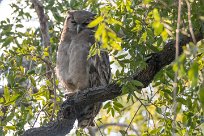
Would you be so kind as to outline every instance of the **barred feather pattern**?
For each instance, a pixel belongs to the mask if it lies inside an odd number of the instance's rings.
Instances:
[[[99,55],[95,55],[95,56],[89,59],[90,67],[90,68],[89,75],[90,73],[89,79],[89,83],[90,87],[106,86],[110,81],[111,76],[111,72],[109,58],[107,52],[101,52],[100,57]],[[78,110],[80,110],[79,114],[77,116],[78,122],[78,126],[82,128],[84,128],[88,126],[94,126],[94,122],[93,122],[96,115],[97,115],[101,108],[102,104],[102,102],[99,102],[92,105],[89,105],[84,108],[80,107],[78,107]],[[81,110],[82,109],[84,110]]]

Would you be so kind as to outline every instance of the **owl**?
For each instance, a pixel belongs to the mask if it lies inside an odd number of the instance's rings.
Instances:
[[[57,76],[60,82],[65,89],[66,93],[71,94],[89,88],[101,86],[106,86],[110,81],[111,74],[110,69],[110,65],[108,53],[104,51],[101,51],[100,55],[96,55],[88,58],[89,51],[91,47],[95,43],[94,32],[94,28],[88,28],[87,25],[95,18],[95,14],[87,11],[81,10],[83,11],[72,11],[68,12],[68,16],[65,20],[63,29],[57,54],[56,71]],[[87,106],[82,105],[76,107],[76,115],[78,122],[78,126],[82,128],[89,126],[93,126],[94,124],[93,122],[95,117],[98,113],[101,107],[102,103],[98,102]]]

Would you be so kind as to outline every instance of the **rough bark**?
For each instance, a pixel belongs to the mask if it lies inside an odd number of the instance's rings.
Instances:
[[[42,136],[46,135],[53,136],[63,136],[68,133],[70,132],[70,131],[73,127],[74,122],[76,118],[75,113],[75,106],[80,105],[85,105],[83,106],[93,103],[100,102],[104,102],[104,101],[113,99],[121,95],[121,91],[122,87],[114,83],[112,83],[105,87],[91,88],[88,89],[80,92],[79,93],[72,96],[68,99],[64,101],[59,112],[57,121],[48,123],[48,125],[37,128],[30,129],[26,131],[23,135],[24,136],[30,136],[28,135],[37,136]],[[163,68],[171,63],[175,58],[175,41],[170,41],[165,45],[163,50],[157,53],[152,54],[151,58],[147,60],[147,67],[136,75],[133,75],[133,79],[139,81],[143,83],[144,87],[147,87],[151,82],[156,74]],[[180,55],[182,52],[182,46],[184,46],[188,43],[192,41],[192,39],[188,37],[182,36],[179,44],[180,50]],[[199,41],[204,38],[201,32],[200,34],[196,35],[196,40]]]
[[[45,48],[49,48],[50,46],[50,37],[49,33],[48,20],[48,16],[45,14],[44,9],[44,8],[41,2],[37,0],[30,0],[37,14],[39,20],[41,33],[42,35],[42,39],[43,43],[42,44]],[[51,79],[51,73],[52,75],[51,71],[50,66],[46,65],[46,69],[47,73],[46,71],[47,74],[46,75],[48,79]],[[51,49],[49,52],[49,55],[51,55]],[[46,57],[47,60],[49,60],[49,57]]]

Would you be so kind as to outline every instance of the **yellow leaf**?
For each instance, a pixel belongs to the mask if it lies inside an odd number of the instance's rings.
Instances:
[[[108,36],[113,39],[115,39],[117,37],[115,33],[111,32],[108,32]]]
[[[159,9],[154,9],[153,12],[153,16],[156,21],[160,21],[160,16],[158,10]]]
[[[139,41],[139,43],[146,42],[147,34],[147,32],[144,32],[141,37]]]
[[[179,113],[178,112],[176,119],[176,121],[182,121],[183,119],[183,114]]]
[[[120,45],[118,43],[114,42],[112,42],[111,45],[113,48],[113,49],[117,50],[121,50],[122,49]]]
[[[98,28],[95,33],[95,39],[99,41],[100,39],[100,37],[103,32],[104,30],[105,32],[105,25],[106,24],[102,23],[98,26]]]
[[[20,70],[22,74],[23,73],[25,72],[25,68],[22,66],[20,66]]]
[[[162,25],[159,21],[155,21],[152,25],[152,26],[154,29],[154,33],[156,36],[160,35],[163,30],[163,23]]]
[[[16,130],[16,127],[14,126],[4,126],[4,130]]]
[[[45,51],[48,51],[49,47],[47,47],[43,50]]]
[[[117,24],[121,26],[122,26],[122,22],[119,21],[113,18],[111,18],[106,21],[106,22],[110,24]]]
[[[0,116],[3,116],[4,114],[1,110],[0,112]]]
[[[147,107],[148,111],[152,114],[154,114],[156,109],[157,108],[153,105],[151,105]]]
[[[145,4],[149,4],[152,0],[143,0],[144,5]]]
[[[108,44],[104,43],[102,44],[102,48],[108,48]]]
[[[164,29],[161,34],[163,41],[167,41],[165,40],[168,38],[168,34],[166,30]]]
[[[102,40],[103,46],[106,45],[107,45],[108,41],[107,35],[106,31],[102,31]],[[106,48],[106,47],[105,46],[105,48]]]
[[[48,52],[44,52],[44,56],[49,56],[49,53]]]
[[[89,28],[93,28],[94,27],[103,21],[105,19],[101,16],[98,17],[90,23],[88,25]]]

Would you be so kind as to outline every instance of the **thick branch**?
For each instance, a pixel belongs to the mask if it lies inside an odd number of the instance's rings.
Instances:
[[[105,87],[92,88],[86,89],[88,90],[81,91],[77,94],[74,95],[68,99],[63,103],[60,111],[58,116],[59,120],[55,122],[50,122],[49,125],[36,128],[28,130],[25,132],[24,136],[32,135],[33,136],[41,136],[48,135],[53,136],[51,135],[61,136],[66,134],[70,132],[70,131],[73,127],[74,122],[76,119],[76,115],[75,117],[76,112],[77,112],[75,107],[79,105],[87,105],[98,102],[103,102],[107,100],[113,99],[122,94],[121,89],[122,87],[117,85],[113,83]],[[139,81],[143,83],[144,87],[147,87],[151,82],[156,74],[165,66],[170,64],[175,58],[175,41],[169,41],[164,47],[164,48],[161,52],[153,54],[152,56],[147,62],[148,65],[146,69],[142,70],[139,74],[133,76],[133,79]],[[192,39],[188,37],[181,37],[181,39],[179,43],[180,53],[181,55],[182,51],[182,46],[183,46],[192,41]],[[196,35],[196,38],[198,41],[204,38],[201,32],[200,34]]]
[[[50,37],[49,33],[48,20],[48,16],[45,14],[43,5],[42,4],[42,3],[37,0],[30,0],[33,5],[34,8],[36,12],[39,19],[40,25],[41,35],[42,33],[43,46],[46,48],[50,47]],[[48,79],[51,79],[51,74],[53,73],[47,71],[50,71],[50,69],[48,65],[46,67],[47,75],[46,75]],[[51,54],[51,50],[50,49],[49,54]],[[49,59],[47,56],[46,59]]]
[[[43,45],[46,47],[50,46],[50,39],[48,25],[48,16],[44,13],[44,9],[42,4],[37,0],[31,0],[31,1],[38,16],[40,24],[40,28],[43,40]]]

